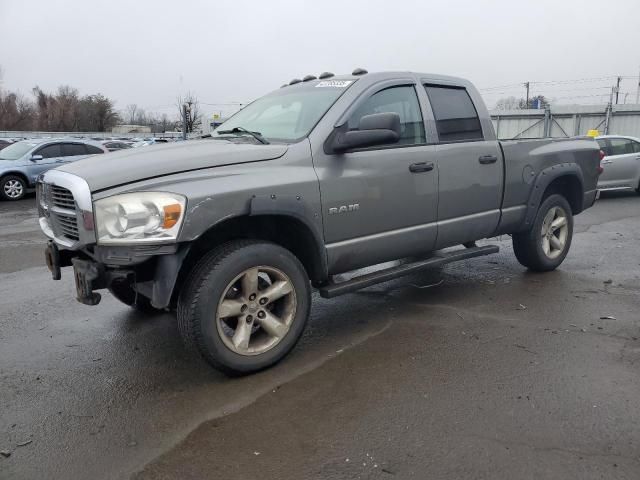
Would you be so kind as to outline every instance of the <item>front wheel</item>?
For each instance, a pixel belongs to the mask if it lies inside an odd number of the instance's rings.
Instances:
[[[533,271],[548,271],[556,269],[564,260],[570,248],[573,232],[573,218],[570,205],[562,195],[554,194],[546,198],[540,206],[533,224],[530,230],[513,235],[513,246],[515,255],[521,264]]]
[[[0,179],[0,197],[6,200],[20,200],[26,195],[27,185],[23,178],[15,175],[8,175]]]
[[[177,314],[180,332],[187,346],[199,353],[212,366],[229,374],[246,374],[266,368],[278,362],[294,347],[304,330],[310,311],[311,291],[306,271],[298,259],[289,251],[275,244],[261,241],[241,240],[227,243],[211,251],[199,261],[185,283],[179,295]]]

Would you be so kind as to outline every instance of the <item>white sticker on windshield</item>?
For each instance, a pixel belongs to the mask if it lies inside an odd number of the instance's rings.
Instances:
[[[329,80],[325,81],[322,81],[318,83],[315,87],[326,87],[341,88],[345,88],[350,85],[354,81],[352,80]]]

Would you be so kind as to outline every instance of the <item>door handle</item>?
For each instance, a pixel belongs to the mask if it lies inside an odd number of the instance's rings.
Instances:
[[[604,160],[600,163],[605,164],[610,164],[614,162],[611,160]],[[638,157],[639,158],[640,160],[640,157]]]
[[[497,156],[493,155],[485,155],[478,158],[479,163],[484,164],[491,164],[497,162]]]
[[[432,171],[434,168],[434,163],[430,162],[420,162],[412,164],[409,167],[409,171],[413,173],[424,172]]]

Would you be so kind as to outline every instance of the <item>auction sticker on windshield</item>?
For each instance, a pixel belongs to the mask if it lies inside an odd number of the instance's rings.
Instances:
[[[316,87],[325,87],[344,88],[348,86],[352,83],[353,83],[353,80],[332,80],[328,81],[322,81],[317,84]]]

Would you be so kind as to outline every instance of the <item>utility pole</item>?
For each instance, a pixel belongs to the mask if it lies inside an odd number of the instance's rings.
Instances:
[[[187,119],[187,115],[190,110],[190,105],[184,102],[183,107],[183,114],[182,112],[183,120],[183,136],[182,134],[183,140],[187,140],[187,128],[188,124]]]
[[[640,103],[640,73],[639,71],[638,81],[636,97],[636,104]]]
[[[615,89],[615,104],[618,104],[619,94],[620,88],[621,78],[619,75],[617,78],[617,83]]]
[[[529,98],[530,82],[525,82],[524,85],[526,89],[526,104],[525,108],[528,109],[529,107]]]
[[[604,134],[607,135],[609,134],[609,130],[610,120],[612,112],[612,105],[615,88],[613,86],[611,90],[609,102],[607,106],[605,115]]]

